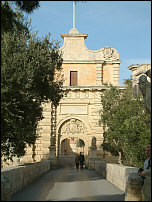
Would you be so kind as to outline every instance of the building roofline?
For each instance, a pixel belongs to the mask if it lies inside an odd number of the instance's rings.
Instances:
[[[75,91],[80,90],[92,90],[90,91],[99,90],[104,90],[108,89],[108,86],[101,85],[103,86],[63,86],[63,90],[73,90],[73,91],[77,90]],[[115,86],[122,90],[127,88],[126,87],[126,86]]]

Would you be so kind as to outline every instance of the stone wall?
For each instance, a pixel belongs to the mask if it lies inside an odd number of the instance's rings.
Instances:
[[[137,173],[129,173],[127,176],[126,182],[125,195],[125,201],[143,201],[142,198],[142,182],[141,177],[138,176]]]
[[[116,164],[107,163],[106,170],[106,176],[107,180],[108,180],[124,191],[125,191],[127,182],[127,177],[129,173],[136,173],[137,175],[138,170],[137,168]]]
[[[115,185],[120,189],[125,192],[125,201],[140,201],[142,200],[142,196],[141,191],[142,187],[141,178],[137,175],[138,169],[139,168],[130,167],[112,163],[108,163],[96,160],[95,163],[95,169],[97,173],[98,173],[109,181]]]
[[[95,161],[95,169],[98,173],[104,177],[109,181],[114,184],[119,188],[124,191],[125,191],[126,187],[127,177],[129,173],[136,173],[138,172],[138,168],[131,167],[117,164],[113,163],[108,163],[100,161]]]
[[[1,200],[4,201],[9,200],[12,194],[13,194],[22,189],[28,185],[34,180],[41,176],[43,174],[50,170],[50,162],[49,160],[45,160],[45,161],[28,164],[23,166],[19,166],[5,169],[1,169]]]

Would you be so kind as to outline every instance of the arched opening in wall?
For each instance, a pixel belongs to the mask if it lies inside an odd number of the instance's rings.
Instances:
[[[57,132],[58,136],[57,143],[57,155],[60,156],[75,156],[76,154],[80,154],[80,152],[83,152],[85,156],[86,155],[88,154],[88,137],[87,137],[90,133],[90,129],[86,122],[76,117],[73,117],[69,118],[68,116],[68,119],[62,121],[57,127]],[[77,145],[80,138],[80,142],[81,142],[79,146]],[[88,132],[89,130],[89,133]],[[80,146],[81,145],[83,146]]]
[[[83,140],[78,139],[80,138],[74,137],[68,137],[70,138],[66,138],[61,141],[61,155],[66,156],[74,156],[80,152],[81,151],[85,152],[84,151],[84,147],[81,145],[85,145]],[[78,148],[82,147],[81,148],[81,149]]]
[[[77,146],[78,150],[77,148],[77,152],[79,155],[81,151],[84,155],[84,151],[85,143],[82,139],[78,139],[77,142]]]
[[[69,139],[67,138],[63,140],[62,139],[61,146],[61,155],[67,156],[69,152],[68,153],[70,145],[69,143]]]

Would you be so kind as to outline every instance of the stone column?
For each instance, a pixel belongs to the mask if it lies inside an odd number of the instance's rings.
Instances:
[[[92,144],[90,148],[89,147],[88,161],[88,169],[93,170],[91,169],[95,169],[95,162],[97,159],[97,152],[96,141],[96,137],[93,137],[92,140]]]
[[[88,166],[88,169],[91,170],[93,169],[94,171],[95,167],[95,162],[97,159],[97,154],[96,156],[97,148],[95,147],[90,147],[89,150]]]
[[[51,165],[50,167],[53,169],[56,169],[57,165],[56,152],[56,105],[55,107],[52,103],[51,106],[51,134],[50,143],[51,143],[49,147],[50,151],[50,158],[48,158],[52,161],[50,161]]]
[[[32,149],[32,156],[33,162],[37,161],[35,160],[36,152],[36,144],[34,142]]]

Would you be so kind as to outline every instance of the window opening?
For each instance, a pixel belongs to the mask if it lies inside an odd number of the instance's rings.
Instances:
[[[77,78],[78,78],[77,75],[77,71],[70,71],[70,86],[77,86],[78,85]]]

